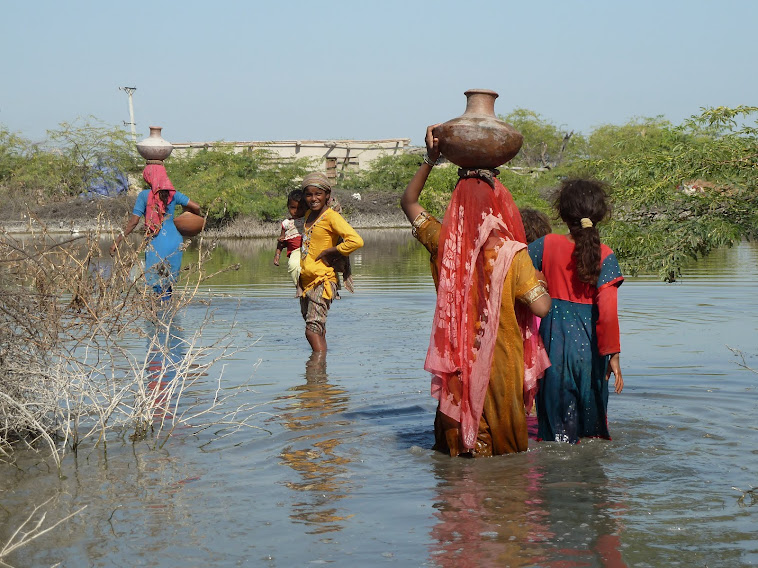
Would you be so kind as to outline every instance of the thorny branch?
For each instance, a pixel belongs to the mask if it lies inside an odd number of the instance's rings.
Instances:
[[[754,369],[748,365],[745,356],[744,352],[738,349],[733,348],[727,345],[726,347],[735,355],[739,357],[742,361],[737,363],[738,366],[757,374],[758,374],[758,370]]]
[[[191,283],[175,289],[172,302],[162,303],[144,283],[139,251],[122,247],[112,263],[102,242],[111,243],[114,235],[102,229],[81,238],[55,237],[40,222],[38,231],[20,238],[0,232],[0,459],[12,461],[16,449],[45,450],[59,468],[66,451],[79,451],[87,440],[94,449],[112,439],[148,440],[157,446],[164,444],[177,425],[187,426],[198,432],[219,424],[224,436],[243,428],[258,428],[251,423],[261,404],[235,404],[234,397],[251,390],[246,379],[220,388],[224,369],[219,372],[216,396],[208,393],[207,384],[212,367],[255,343],[249,340],[237,345],[238,322],[224,322],[225,335],[210,341],[202,336],[205,326],[214,321],[214,310],[208,305],[197,315],[199,284],[211,276],[204,274],[203,265],[210,253],[200,240],[200,260],[183,273],[182,280]],[[190,334],[182,328],[181,320],[192,303],[195,316]]]

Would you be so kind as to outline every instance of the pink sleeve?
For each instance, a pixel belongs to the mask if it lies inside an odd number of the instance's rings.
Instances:
[[[610,285],[604,287],[599,290],[596,298],[598,309],[598,318],[596,326],[598,348],[600,355],[607,355],[620,352],[620,335],[617,306],[617,301],[618,285]]]

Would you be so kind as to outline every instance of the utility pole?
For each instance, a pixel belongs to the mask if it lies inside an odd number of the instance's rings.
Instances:
[[[132,95],[135,90],[136,92],[136,87],[119,87],[119,90],[122,90],[126,92],[128,96],[129,111],[130,117],[130,122],[128,123],[124,121],[124,125],[130,124],[132,136],[134,142],[136,143],[136,124],[134,120],[133,100]]]

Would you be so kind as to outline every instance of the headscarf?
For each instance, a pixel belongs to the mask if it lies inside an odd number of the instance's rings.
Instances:
[[[437,301],[430,343],[424,368],[432,374],[432,395],[439,400],[441,412],[461,424],[462,445],[469,450],[475,447],[478,428],[488,387],[497,336],[503,287],[506,275],[517,252],[526,248],[523,224],[517,207],[510,193],[495,176],[486,179],[477,176],[458,179],[440,231],[438,261],[439,279]],[[524,339],[527,314],[518,312],[529,308],[517,302],[516,313]],[[525,342],[524,356],[526,367],[535,365],[534,354]],[[544,365],[547,358],[545,354],[539,361]]]
[[[321,189],[328,192],[331,192],[332,188],[329,180],[326,175],[320,172],[313,172],[306,175],[303,179],[301,183],[301,189],[305,190],[304,189],[309,186],[313,186]]]
[[[174,198],[175,190],[167,174],[165,167],[161,164],[147,164],[143,171],[143,178],[150,186],[150,193],[148,194],[147,205],[145,216],[146,231],[148,235],[153,235],[159,231],[166,213],[166,207],[164,203],[160,198],[158,194],[158,190],[169,190],[168,204]]]

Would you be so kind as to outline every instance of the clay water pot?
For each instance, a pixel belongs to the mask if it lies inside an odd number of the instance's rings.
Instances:
[[[433,135],[439,138],[439,147],[442,154],[449,161],[463,168],[495,168],[511,160],[519,151],[523,142],[523,136],[509,124],[497,118],[494,111],[494,101],[499,95],[495,91],[483,89],[466,90],[467,104],[464,114],[437,126],[433,131]]]
[[[137,149],[140,155],[150,163],[161,163],[172,153],[173,145],[169,142],[162,138],[161,133],[162,127],[154,126],[150,126],[150,136],[137,143]]]
[[[205,222],[205,218],[189,211],[186,211],[174,218],[174,223],[179,233],[185,237],[193,237],[199,234],[204,228]]]

